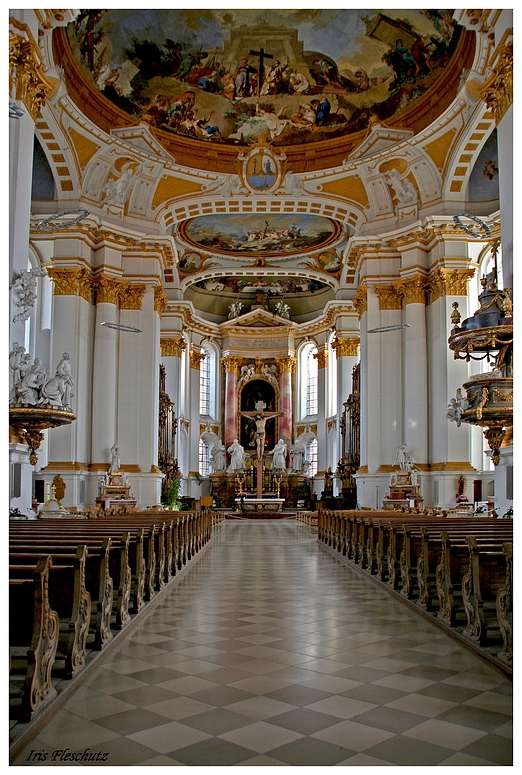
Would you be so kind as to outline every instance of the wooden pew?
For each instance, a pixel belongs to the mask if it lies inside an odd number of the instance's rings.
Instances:
[[[51,671],[58,645],[59,630],[58,615],[50,606],[48,594],[49,571],[52,565],[51,555],[43,555],[38,558],[35,568],[28,568],[26,578],[10,579],[9,586],[10,629],[9,636],[11,672],[19,674],[22,669],[23,681],[21,701],[21,720],[29,721],[57,696],[51,681]]]

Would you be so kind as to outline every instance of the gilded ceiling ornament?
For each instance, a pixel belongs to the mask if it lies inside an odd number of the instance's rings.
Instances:
[[[189,353],[190,363],[190,367],[193,369],[200,370],[201,362],[206,357],[204,351],[203,353],[194,351],[195,350],[190,350]]]
[[[328,350],[320,350],[312,356],[317,360],[318,364],[318,369],[322,369],[326,368],[328,356]]]
[[[426,296],[427,282],[425,278],[420,275],[416,275],[403,281],[397,281],[395,284],[399,292],[403,297],[406,304],[419,303],[426,305]]]
[[[345,356],[355,357],[357,356],[360,343],[359,337],[348,337],[346,338],[337,336],[332,343],[332,348],[336,353],[337,358]]]
[[[391,285],[389,286],[375,286],[375,292],[379,299],[379,306],[380,310],[400,310],[402,307],[402,296],[398,289],[395,286]]]
[[[226,373],[234,373],[237,375],[239,375],[240,368],[243,361],[242,357],[230,356],[225,356],[220,359],[221,363],[224,368]]]
[[[290,356],[283,356],[281,357],[276,357],[275,360],[279,370],[279,374],[285,373],[295,373],[297,358]]]
[[[180,358],[186,347],[186,341],[181,337],[178,338],[174,337],[172,338],[164,338],[160,339],[160,352],[162,357],[176,356]]]
[[[357,290],[356,294],[353,300],[354,307],[356,308],[359,320],[363,317],[362,316],[367,309],[367,287],[363,286],[359,286]]]
[[[513,48],[512,43],[501,47],[496,54],[497,62],[493,69],[492,73],[484,83],[481,89],[481,97],[486,103],[488,110],[494,114],[497,126],[513,102]]]
[[[168,298],[164,292],[162,287],[156,286],[154,288],[154,308],[157,313],[161,316],[165,310],[167,306],[168,302]]]
[[[119,293],[120,309],[125,310],[141,310],[143,297],[146,291],[147,286],[143,284],[141,285],[130,285],[122,286]]]
[[[19,35],[9,34],[9,61],[10,93],[14,95],[17,100],[21,100],[33,119],[37,120],[41,108],[54,87],[50,80],[44,74],[41,65],[41,56],[36,45],[31,41],[26,39]]]

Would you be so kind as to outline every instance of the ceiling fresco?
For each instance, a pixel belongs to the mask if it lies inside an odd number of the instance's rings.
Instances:
[[[68,29],[69,42],[81,67],[105,97],[136,119],[175,134],[210,143],[245,145],[265,139],[274,145],[287,146],[326,140],[362,130],[373,120],[384,121],[410,105],[442,77],[461,31],[451,18],[453,10],[336,10],[289,10],[113,9],[82,11]]]
[[[198,217],[182,224],[179,234],[182,238],[200,248],[235,256],[244,255],[285,256],[323,247],[339,237],[340,233],[339,225],[323,217],[311,215],[281,215],[277,216],[230,214]]]
[[[269,297],[292,294],[311,294],[330,287],[317,280],[289,276],[272,278],[251,276],[238,278],[232,277],[217,277],[195,283],[193,287],[216,293],[249,294],[257,296],[264,295]]]

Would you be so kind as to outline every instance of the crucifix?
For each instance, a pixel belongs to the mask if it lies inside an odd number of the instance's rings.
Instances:
[[[273,55],[269,54],[264,51],[263,47],[260,47],[259,51],[250,50],[250,55],[259,57],[259,71],[257,89],[257,95],[258,99],[259,99],[263,82],[264,70],[264,59],[274,59]]]
[[[257,402],[255,405],[256,412],[240,412],[241,415],[254,420],[256,424],[256,437],[257,459],[257,492],[256,494],[258,499],[262,499],[262,466],[264,450],[266,421],[271,418],[281,416],[284,412],[273,412],[263,413],[267,405],[263,402]]]

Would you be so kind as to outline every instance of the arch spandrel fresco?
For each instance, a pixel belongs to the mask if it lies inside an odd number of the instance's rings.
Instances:
[[[437,88],[454,51],[460,29],[451,18],[452,10],[336,10],[289,10],[113,9],[82,11],[68,30],[69,43],[85,75],[107,99],[134,119],[171,134],[221,146],[246,146],[263,138],[275,146],[302,145],[341,137],[363,130],[374,120],[385,121],[414,104],[426,91]]]

